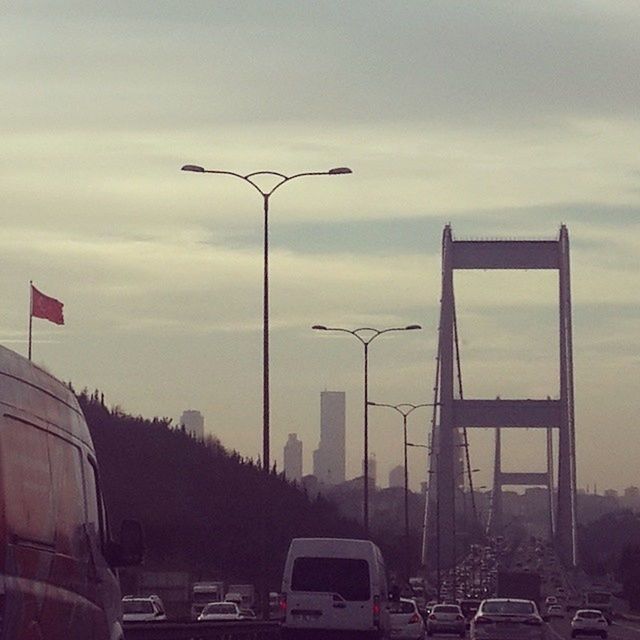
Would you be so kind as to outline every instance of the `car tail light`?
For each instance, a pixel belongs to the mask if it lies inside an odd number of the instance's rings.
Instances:
[[[416,624],[420,622],[420,616],[416,613],[414,613],[411,617],[408,622],[408,624]]]
[[[540,618],[528,618],[522,622],[526,624],[535,626],[539,626],[543,624],[543,620]]]
[[[432,620],[436,620],[437,618],[437,616],[436,615],[432,613],[433,614],[431,614],[427,617]]]
[[[474,621],[476,625],[477,624],[488,624],[492,622],[491,619],[481,616],[480,617],[476,617]]]
[[[381,611],[380,602],[380,597],[376,594],[373,599],[373,620],[375,626],[379,626],[380,622],[380,615]]]
[[[286,615],[287,607],[287,598],[286,593],[282,593],[280,596],[279,601],[279,609],[281,614]]]

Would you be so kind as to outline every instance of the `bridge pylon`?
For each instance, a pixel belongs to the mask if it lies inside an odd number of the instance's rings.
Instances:
[[[431,482],[427,494],[423,546],[423,563],[429,567],[439,569],[453,565],[456,558],[455,531],[455,500],[461,478],[457,471],[459,456],[456,445],[459,430],[470,428],[496,428],[495,486],[493,492],[493,527],[501,516],[501,486],[511,484],[531,484],[549,486],[551,521],[558,553],[565,564],[576,564],[576,473],[569,242],[567,227],[562,225],[556,240],[454,240],[450,225],[444,227],[442,240],[442,281],[435,402],[437,408],[432,423],[431,450],[429,461]],[[454,358],[458,358],[453,274],[455,270],[493,270],[549,269],[558,271],[559,311],[559,361],[558,394],[556,399],[469,399],[456,392],[455,380],[456,370]],[[547,470],[543,473],[503,473],[500,464],[500,431],[506,428],[538,428],[547,430]],[[554,503],[552,448],[551,429],[558,429],[557,508]]]

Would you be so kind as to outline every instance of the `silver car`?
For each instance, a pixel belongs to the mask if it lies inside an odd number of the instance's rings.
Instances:
[[[466,636],[466,621],[461,609],[458,605],[446,604],[437,604],[432,609],[427,619],[427,636],[440,633],[447,633],[456,634],[463,638]]]
[[[534,602],[529,600],[517,599],[496,598],[484,600],[471,622],[470,631],[471,640],[544,640],[546,636],[546,626]]]

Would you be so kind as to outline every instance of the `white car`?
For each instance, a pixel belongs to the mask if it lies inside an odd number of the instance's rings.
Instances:
[[[157,602],[155,598],[151,597],[142,597],[138,598],[129,596],[122,599],[123,617],[123,622],[145,622],[166,620],[166,616],[162,607]]]
[[[582,635],[599,635],[602,639],[606,639],[608,635],[608,624],[606,619],[603,615],[601,611],[593,609],[579,609],[575,614],[571,622],[571,634],[572,638]]]
[[[244,618],[236,602],[213,602],[206,605],[197,619],[199,621],[212,621],[237,620]]]
[[[463,639],[466,634],[466,621],[461,609],[458,605],[450,604],[438,604],[433,607],[427,619],[427,637],[439,633],[450,633],[459,635]]]
[[[390,625],[390,636],[392,639],[413,640],[415,639],[420,640],[424,639],[425,627],[424,622],[419,612],[416,604],[414,600],[401,597],[399,601],[389,603]]]
[[[470,631],[470,640],[545,640],[546,632],[546,626],[533,601],[521,599],[493,598],[482,602],[476,614],[471,622]]]
[[[564,609],[561,605],[557,604],[553,604],[547,608],[547,616],[549,617],[564,618]]]

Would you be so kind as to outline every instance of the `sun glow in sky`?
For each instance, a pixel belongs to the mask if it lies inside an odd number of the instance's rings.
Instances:
[[[185,162],[241,172],[269,169],[289,174],[349,165],[354,175],[305,178],[284,186],[271,201],[272,455],[280,462],[288,432],[297,432],[305,446],[305,473],[311,472],[311,454],[319,439],[320,390],[347,392],[348,476],[360,472],[362,409],[362,347],[346,336],[317,335],[311,324],[380,327],[420,323],[424,331],[383,337],[371,347],[370,399],[393,404],[432,402],[440,286],[440,242],[443,225],[450,222],[457,237],[554,237],[563,221],[571,237],[578,464],[579,483],[618,488],[640,483],[638,475],[640,219],[639,123],[640,6],[632,1],[427,2],[162,1],[112,2],[27,0],[4,8],[0,32],[3,143],[0,158],[2,249],[0,340],[25,355],[29,281],[65,303],[65,327],[34,321],[34,360],[77,387],[100,388],[109,402],[138,415],[179,417],[185,408],[198,408],[205,416],[207,431],[247,456],[258,456],[261,446],[262,221],[260,195],[236,179],[179,172]],[[557,394],[557,273],[476,273],[455,276],[466,397],[544,397]],[[371,450],[377,456],[380,484],[401,460],[401,420],[390,411],[370,410]],[[532,436],[503,450],[504,469],[544,469],[543,444]],[[478,484],[491,484],[492,433],[473,433],[472,466],[479,467]],[[412,440],[426,440],[429,413],[411,415]],[[410,462],[413,485],[424,479],[424,454],[414,449]]]

